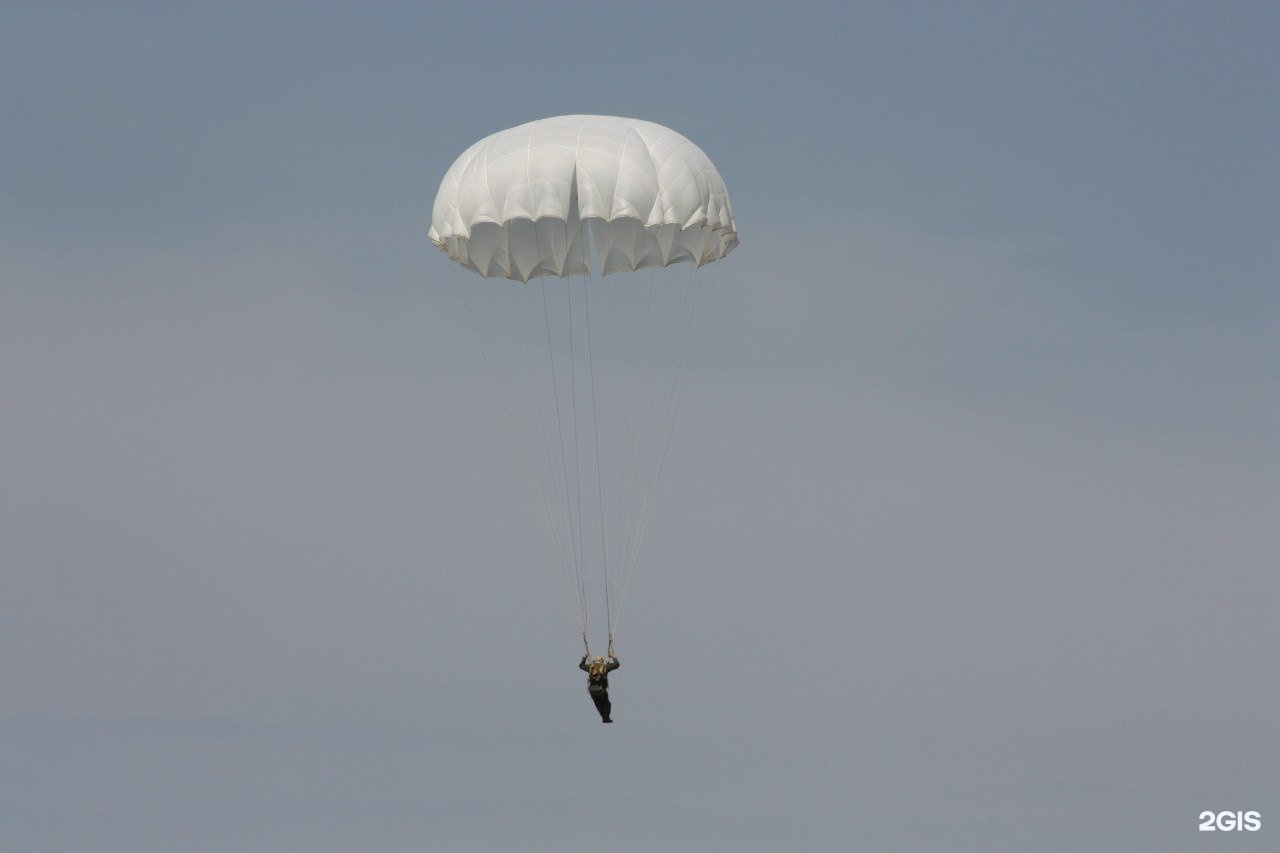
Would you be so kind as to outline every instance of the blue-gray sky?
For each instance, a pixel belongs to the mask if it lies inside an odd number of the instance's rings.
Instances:
[[[0,848],[18,851],[699,851],[1274,850],[1280,818],[1277,656],[1280,193],[1280,13],[1274,3],[980,3],[856,4],[5,4],[0,25]],[[637,116],[677,128],[710,154],[729,186],[743,243],[727,261],[627,603],[612,728],[598,724],[575,666],[579,643],[546,535],[442,256],[425,239],[436,184],[455,157],[478,137],[535,118],[574,112]],[[1198,833],[1200,811],[1260,810],[1260,832]]]

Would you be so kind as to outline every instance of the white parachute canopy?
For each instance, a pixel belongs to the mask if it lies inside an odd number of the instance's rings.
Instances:
[[[474,144],[455,161],[442,182],[434,205],[430,239],[456,261],[484,277],[501,277],[524,281],[541,275],[569,276],[591,273],[581,223],[589,219],[602,274],[689,262],[699,266],[725,256],[738,242],[726,187],[714,165],[698,147],[677,132],[647,121],[605,116],[567,116],[540,120],[491,135]]]
[[[726,256],[738,243],[729,197],[715,165],[695,144],[669,128],[636,119],[581,115],[543,119],[488,136],[465,150],[445,175],[435,201],[429,238],[456,263],[488,280],[457,284],[559,552],[573,610],[588,651],[593,599],[603,586],[609,651],[687,379],[697,338],[709,306],[712,281],[695,270]]]

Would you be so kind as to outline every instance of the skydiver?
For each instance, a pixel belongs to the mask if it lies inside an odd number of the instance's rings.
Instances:
[[[580,662],[579,668],[588,673],[588,690],[594,704],[602,719],[602,723],[612,723],[611,715],[611,704],[608,694],[608,673],[620,667],[620,663],[615,655],[610,653],[608,661],[597,655],[588,666],[587,660],[588,656],[584,654]]]

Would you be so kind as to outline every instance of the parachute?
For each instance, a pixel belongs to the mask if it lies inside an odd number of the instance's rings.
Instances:
[[[468,148],[446,173],[436,197],[429,236],[433,243],[473,276],[453,276],[555,543],[583,643],[589,653],[593,602],[603,600],[609,653],[687,380],[699,332],[707,315],[715,274],[700,271],[739,245],[727,190],[712,161],[690,140],[659,124],[628,118],[576,115],[538,120],[488,136]]]

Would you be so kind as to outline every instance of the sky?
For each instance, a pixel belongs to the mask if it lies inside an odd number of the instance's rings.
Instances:
[[[1280,822],[1279,583],[1280,290],[1280,11],[1271,3],[91,3],[11,3],[0,9],[0,849],[49,853],[275,853],[279,851],[1131,851],[1276,849]],[[600,726],[576,667],[580,644],[546,532],[443,255],[426,238],[438,180],[467,145],[504,127],[568,112],[634,116],[679,129],[714,160],[731,193],[741,244],[725,261],[628,598],[612,691],[616,724]],[[1259,811],[1259,831],[1197,831],[1204,810]]]

